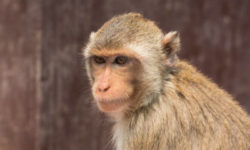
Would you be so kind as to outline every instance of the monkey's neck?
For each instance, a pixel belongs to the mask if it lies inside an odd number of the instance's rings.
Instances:
[[[124,111],[113,113],[108,114],[113,122],[117,124],[119,124],[121,122],[125,122],[129,123],[131,121],[129,120],[134,120],[134,117],[139,115],[143,113],[145,115],[150,112],[147,111],[152,108],[152,104],[153,105],[159,101],[159,94],[153,94],[144,98],[147,100],[144,100],[148,102],[146,103],[136,105],[140,107],[136,108],[130,108],[129,110],[125,111]]]
[[[159,118],[159,114],[162,113],[157,109],[161,106],[162,101],[159,95],[158,96],[154,95],[156,96],[150,97],[153,98],[148,104],[141,107],[124,115],[123,117],[118,120],[115,121],[115,124],[113,129],[114,133],[113,139],[115,140],[116,146],[118,150],[127,150],[131,149],[132,150],[137,149],[141,149],[133,146],[137,145],[139,144],[133,143],[136,141],[144,143],[144,139],[141,138],[143,138],[147,139],[147,137],[144,137],[145,130],[152,132],[152,133],[149,134],[155,134],[150,130],[148,129],[152,127],[155,128],[151,125],[158,126],[159,126],[163,123],[161,123],[162,119]],[[160,130],[156,132],[154,133],[160,132]],[[142,134],[144,136],[142,137],[140,137]],[[158,117],[158,118],[157,120],[156,117]],[[165,108],[160,108],[163,109]]]

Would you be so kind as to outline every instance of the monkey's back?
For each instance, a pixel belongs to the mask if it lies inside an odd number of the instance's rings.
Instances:
[[[181,145],[184,147],[190,147],[186,149],[239,149],[250,150],[250,120],[247,114],[229,94],[207,78],[186,62],[181,61],[177,63],[175,71],[173,71],[170,80],[166,80],[164,91],[164,97],[162,101],[168,111],[166,111],[167,121],[168,119],[167,127],[171,128],[167,134],[167,144],[174,145],[175,149],[182,148],[176,145]]]

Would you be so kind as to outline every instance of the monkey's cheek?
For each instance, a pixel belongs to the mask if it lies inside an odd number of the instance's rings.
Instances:
[[[97,104],[100,111],[107,113],[118,112],[122,112],[126,110],[127,107],[128,109],[128,103],[124,102],[117,102],[113,103],[115,102],[111,103],[113,102],[110,103],[97,101]]]

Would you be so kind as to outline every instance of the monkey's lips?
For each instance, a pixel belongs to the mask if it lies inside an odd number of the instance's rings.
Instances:
[[[100,98],[102,99],[96,99],[99,109],[104,112],[113,112],[122,111],[125,106],[127,106],[128,100],[126,99],[104,99]]]

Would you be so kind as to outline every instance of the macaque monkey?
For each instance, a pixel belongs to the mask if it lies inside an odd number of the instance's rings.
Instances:
[[[93,97],[99,109],[111,117],[114,121],[113,136],[115,145],[117,150],[250,150],[250,119],[248,115],[228,93],[221,89],[187,62],[178,59],[177,54],[180,49],[180,42],[179,33],[175,31],[165,34],[156,26],[154,22],[145,18],[141,14],[135,13],[129,13],[114,17],[103,25],[97,32],[92,32],[89,41],[84,49],[84,54],[86,62],[86,67],[92,90]]]

